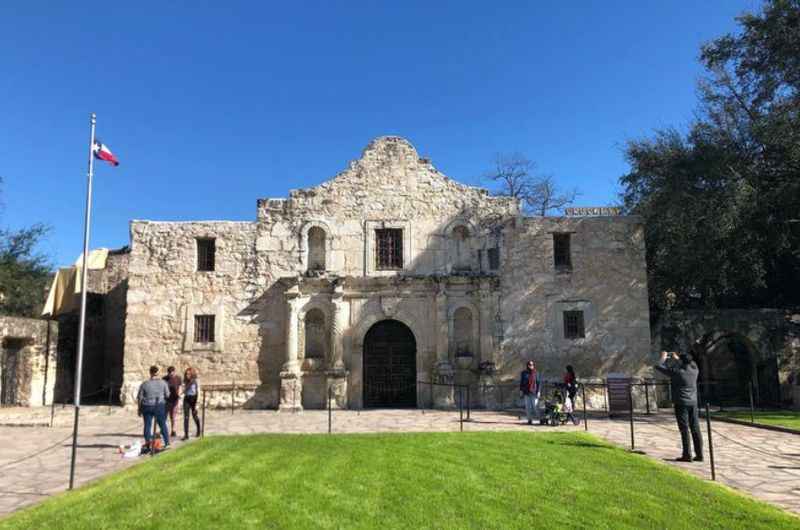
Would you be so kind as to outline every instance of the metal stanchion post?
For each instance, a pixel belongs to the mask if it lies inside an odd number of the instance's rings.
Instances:
[[[754,420],[754,408],[753,387],[752,380],[750,380],[748,385],[749,387],[750,412],[751,419],[751,423],[755,423]]]
[[[646,378],[644,381],[644,386],[646,405],[646,414],[651,414],[649,397],[648,386],[648,382]]]
[[[332,432],[332,394],[333,396],[332,389],[332,385],[328,390],[328,433],[331,434]]]
[[[466,403],[467,417],[467,421],[471,421],[471,394],[469,385],[467,385],[466,390]]]
[[[459,391],[458,393],[459,397],[459,403],[460,423],[460,432],[463,432],[463,389],[462,387],[458,387]]]
[[[207,391],[203,390],[202,403],[202,418],[201,433],[201,437],[204,438],[205,429],[206,423],[206,392]]]
[[[610,416],[609,412],[608,401],[608,389],[607,382],[603,382],[604,398],[604,409],[607,416]]]
[[[633,384],[629,383],[628,387],[629,393],[630,421],[631,448],[632,452],[635,448],[634,422],[634,410],[632,394],[632,388]]]
[[[54,395],[51,404],[51,408],[50,427],[52,428],[54,424],[55,404],[57,404],[55,402]]]
[[[584,421],[585,431],[588,431],[587,410],[585,387],[585,384],[581,384],[582,391],[583,411],[583,417]]]
[[[706,409],[707,429],[709,448],[710,463],[711,469],[712,480],[716,481],[715,470],[715,465],[713,448],[713,444],[711,423],[710,416],[709,403],[710,402],[706,401]]]

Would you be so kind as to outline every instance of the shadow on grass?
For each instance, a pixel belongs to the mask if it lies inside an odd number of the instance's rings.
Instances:
[[[576,439],[573,438],[574,434],[570,432],[554,432],[553,435],[559,437],[564,437],[564,439],[550,439],[544,440],[544,443],[548,445],[565,446],[609,450],[616,450],[616,448],[612,446],[588,440]]]

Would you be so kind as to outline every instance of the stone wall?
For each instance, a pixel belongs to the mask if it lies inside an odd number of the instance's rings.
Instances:
[[[372,325],[386,318],[406,323],[416,339],[418,381],[438,379],[476,384],[480,361],[496,362],[499,380],[515,379],[526,357],[534,355],[548,374],[558,377],[565,363],[574,363],[580,375],[601,377],[612,371],[640,374],[650,352],[643,241],[639,221],[633,218],[522,218],[516,200],[491,196],[484,190],[462,185],[443,175],[402,138],[382,137],[369,144],[360,158],[331,180],[313,188],[291,191],[286,199],[258,199],[256,222],[132,222],[124,351],[124,398],[129,402],[151,364],[198,367],[203,383],[254,383],[246,407],[323,407],[328,385],[337,388],[337,405],[361,407],[364,337]],[[377,270],[375,231],[384,228],[402,229],[403,270]],[[305,359],[305,317],[314,310],[321,314],[329,341],[322,359]],[[552,231],[572,232],[573,271],[557,272],[553,268]],[[586,312],[586,337],[575,341],[563,339],[562,310],[578,308]],[[213,238],[216,243],[216,266],[213,272],[197,271],[198,238]],[[213,343],[194,343],[195,316],[215,315]],[[432,401],[428,390],[418,388],[419,405]],[[453,405],[452,394],[433,398],[437,405]],[[457,336],[465,328],[470,337]]]
[[[260,343],[258,319],[247,310],[259,297],[266,281],[257,278],[254,255],[255,223],[213,222],[166,223],[134,220],[131,224],[131,251],[129,261],[127,292],[127,317],[125,323],[123,402],[130,402],[140,382],[146,378],[150,365],[175,365],[180,371],[191,365],[199,370],[201,381],[209,383],[259,380],[258,352]],[[195,314],[216,314],[221,324],[215,343],[204,346],[193,344],[191,330]],[[216,269],[210,272],[197,272],[196,267],[196,238],[216,238]]]
[[[6,381],[3,371],[8,369],[9,346],[23,345],[16,355],[16,365],[14,369],[16,377],[12,384],[15,388],[14,403],[23,406],[42,406],[52,402],[56,377],[57,351],[56,347],[58,336],[55,324],[45,320],[27,318],[0,316],[0,380]]]
[[[516,376],[528,358],[536,359],[540,370],[549,378],[558,379],[567,364],[573,365],[580,378],[603,379],[611,372],[640,376],[646,374],[646,367],[655,359],[651,353],[643,231],[641,221],[637,217],[549,218],[534,217],[521,220],[505,232],[505,252],[501,274],[503,343],[497,359],[500,377]],[[572,271],[558,271],[553,263],[553,233],[571,233]],[[585,338],[564,339],[563,311],[580,310],[584,312]]]

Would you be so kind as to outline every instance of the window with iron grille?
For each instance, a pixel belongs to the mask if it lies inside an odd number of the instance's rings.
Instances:
[[[215,329],[215,315],[195,315],[194,338],[194,343],[210,343],[215,342],[214,327]]]
[[[403,252],[402,229],[376,229],[376,269],[381,270],[387,270],[402,269],[403,265]]]
[[[499,248],[495,247],[493,248],[489,248],[487,253],[489,268],[490,271],[498,270],[500,267],[500,257]]]
[[[583,311],[564,311],[563,315],[564,327],[564,337],[567,339],[576,339],[585,337],[584,326],[584,316]]]
[[[553,234],[554,252],[554,262],[556,269],[563,270],[570,270],[572,269],[570,244],[571,234],[567,233],[558,233]]]
[[[197,238],[197,271],[215,271],[215,239],[211,238]]]

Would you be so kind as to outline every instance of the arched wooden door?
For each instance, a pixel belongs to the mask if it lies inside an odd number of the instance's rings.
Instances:
[[[395,320],[384,320],[373,325],[366,334],[364,341],[363,363],[364,369],[364,406],[368,408],[381,407],[416,407],[416,343],[412,331],[404,324]]]

